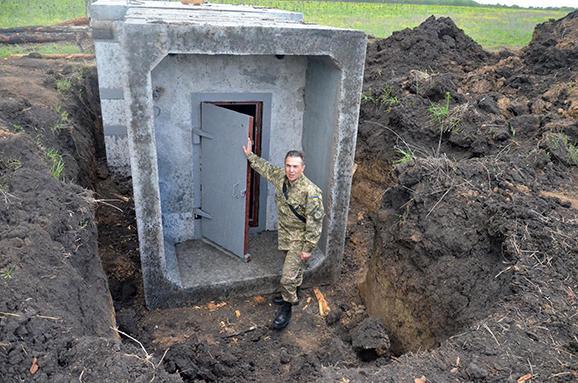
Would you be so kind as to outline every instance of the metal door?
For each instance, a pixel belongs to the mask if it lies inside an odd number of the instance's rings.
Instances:
[[[201,142],[201,209],[203,213],[201,229],[202,236],[217,245],[240,257],[244,258],[247,253],[248,241],[247,235],[248,229],[246,214],[247,194],[247,161],[242,151],[242,145],[246,144],[248,135],[253,123],[253,117],[236,112],[208,103],[202,103],[201,115],[203,136]]]

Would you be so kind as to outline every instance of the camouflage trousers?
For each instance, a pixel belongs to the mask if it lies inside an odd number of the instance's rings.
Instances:
[[[300,257],[301,250],[290,248],[286,253],[285,261],[283,266],[281,282],[281,294],[284,301],[292,303],[298,303],[297,288],[302,284],[303,280],[304,263]]]

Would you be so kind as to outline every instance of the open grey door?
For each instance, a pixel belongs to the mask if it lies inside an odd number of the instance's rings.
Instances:
[[[201,115],[203,136],[201,142],[201,200],[202,220],[201,231],[203,238],[244,259],[246,258],[248,247],[248,224],[246,211],[247,195],[247,168],[248,164],[241,147],[246,144],[249,131],[252,127],[253,117],[208,103],[202,103]]]

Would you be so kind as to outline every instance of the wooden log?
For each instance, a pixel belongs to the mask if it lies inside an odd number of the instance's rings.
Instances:
[[[32,54],[14,54],[9,56],[9,58],[20,58],[27,57],[41,59],[68,59],[66,60],[94,59],[96,55],[92,54],[77,53],[73,54],[42,54],[34,53]]]
[[[51,42],[68,41],[76,41],[80,38],[87,37],[89,36],[89,30],[88,26],[55,26],[53,27],[22,27],[16,28],[0,29],[0,43],[7,44],[47,43]]]

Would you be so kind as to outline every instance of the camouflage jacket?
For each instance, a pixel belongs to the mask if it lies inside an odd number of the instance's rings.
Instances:
[[[321,235],[323,218],[325,214],[322,199],[322,192],[313,182],[303,175],[292,183],[288,182],[283,168],[274,166],[265,160],[252,153],[247,157],[252,168],[274,185],[276,192],[275,197],[278,214],[278,246],[280,250],[288,250],[295,246],[302,251],[310,253],[316,246]],[[292,205],[296,211],[306,219],[305,224],[291,210],[287,203]],[[287,200],[283,193],[283,185],[284,181],[287,185]]]

